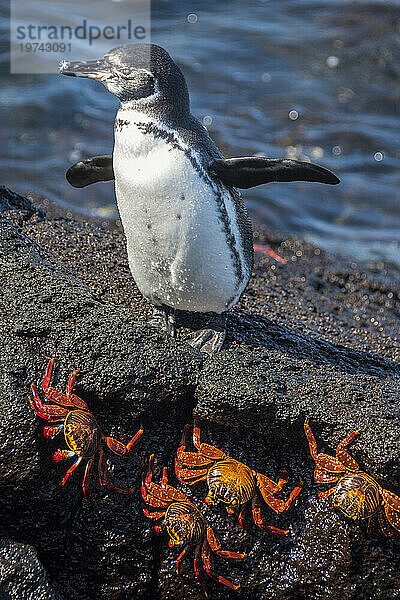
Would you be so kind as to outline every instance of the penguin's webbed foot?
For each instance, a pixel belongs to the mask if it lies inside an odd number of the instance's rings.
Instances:
[[[185,341],[195,348],[202,352],[210,355],[218,352],[222,348],[226,334],[226,314],[223,313],[212,318],[206,327],[191,334]]]
[[[155,306],[152,316],[149,320],[148,324],[168,334],[175,339],[176,336],[176,319],[175,310],[169,307],[165,306]]]

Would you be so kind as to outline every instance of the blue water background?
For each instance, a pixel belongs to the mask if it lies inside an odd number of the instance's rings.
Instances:
[[[152,4],[152,41],[165,47],[184,71],[191,93],[193,113],[204,121],[213,137],[227,156],[262,155],[273,157],[306,157],[333,170],[343,180],[340,186],[298,183],[263,186],[246,191],[244,195],[254,221],[274,229],[298,235],[330,250],[344,253],[356,259],[385,261],[400,266],[400,3],[383,1],[253,0],[200,0],[193,2],[158,0]],[[1,6],[2,72],[0,94],[0,182],[22,193],[33,191],[43,194],[62,206],[107,219],[116,215],[113,184],[99,184],[80,190],[73,189],[65,182],[64,171],[74,161],[95,154],[111,153],[113,121],[118,101],[96,82],[53,75],[10,75],[7,71],[7,10],[4,1]],[[120,13],[122,22],[130,16],[130,0],[121,0],[114,5]]]

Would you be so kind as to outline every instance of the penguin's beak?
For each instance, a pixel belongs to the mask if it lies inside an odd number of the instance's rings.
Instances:
[[[73,62],[61,61],[59,67],[60,73],[67,76],[82,77],[94,79],[101,81],[105,80],[112,76],[112,73],[108,67],[104,64],[103,60],[95,60],[91,61],[81,61]]]

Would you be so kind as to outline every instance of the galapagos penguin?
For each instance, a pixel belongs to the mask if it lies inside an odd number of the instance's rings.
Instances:
[[[120,100],[114,128],[114,150],[112,156],[99,156],[78,162],[68,169],[66,176],[71,186],[82,187],[100,181],[115,180],[116,199],[127,242],[129,265],[136,284],[145,298],[155,306],[152,324],[174,335],[177,310],[211,314],[206,327],[192,334],[188,341],[202,352],[213,354],[223,346],[226,328],[226,313],[238,300],[246,287],[252,272],[253,262],[252,226],[246,209],[237,188],[246,188],[274,181],[314,181],[335,185],[340,182],[332,172],[314,164],[295,160],[246,157],[225,159],[202,124],[190,112],[189,94],[184,76],[165,49],[153,44],[128,44],[111,49],[101,60],[60,63],[60,74],[97,79]]]

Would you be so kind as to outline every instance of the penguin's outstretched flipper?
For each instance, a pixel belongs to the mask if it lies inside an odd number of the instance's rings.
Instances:
[[[105,155],[101,156],[96,156],[76,163],[69,168],[66,173],[66,180],[74,187],[81,188],[94,183],[102,181],[109,181],[114,179],[113,163],[111,155]]]
[[[334,185],[341,182],[331,171],[312,163],[291,159],[275,159],[260,157],[239,157],[241,158],[219,159],[215,160],[208,168],[211,175],[216,175],[225,185],[245,189],[271,182],[280,182],[303,181],[317,182]]]

